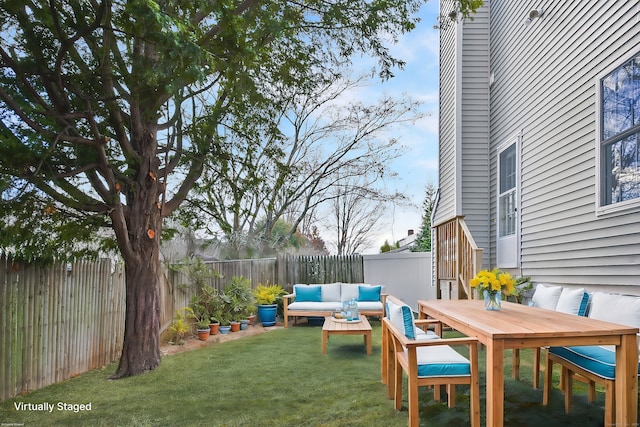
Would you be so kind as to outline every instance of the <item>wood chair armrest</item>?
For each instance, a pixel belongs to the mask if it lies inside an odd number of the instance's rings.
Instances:
[[[428,319],[414,319],[415,326],[427,332],[429,325],[434,325],[435,332],[438,336],[442,336],[443,326],[440,320],[430,318]]]
[[[382,322],[386,326],[388,333],[393,334],[403,347],[407,348],[414,347],[424,347],[442,345],[472,345],[480,343],[476,338],[471,337],[449,338],[444,339],[414,340],[408,338],[402,333],[387,319],[383,317]]]

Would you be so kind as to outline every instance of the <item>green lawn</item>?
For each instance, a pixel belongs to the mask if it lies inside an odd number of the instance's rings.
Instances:
[[[380,323],[374,320],[374,354],[366,356],[362,336],[331,336],[327,356],[321,355],[321,328],[303,325],[280,329],[163,358],[161,366],[153,372],[137,377],[113,381],[106,380],[115,369],[115,364],[0,404],[0,425],[49,426],[291,426],[407,426],[406,404],[402,412],[395,411],[392,401],[386,399],[386,389],[380,382]],[[550,407],[542,407],[542,390],[531,389],[531,352],[526,350],[522,352],[521,381],[506,380],[505,389],[505,426],[601,426],[603,422],[604,395],[600,392],[595,404],[587,404],[585,387],[576,388],[573,413],[564,415],[562,394],[554,389]],[[422,426],[468,426],[468,388],[459,385],[456,408],[449,410],[444,402],[434,402],[429,390],[421,388],[420,416]],[[33,405],[47,403],[54,407],[53,412],[16,410],[15,405],[20,402]],[[91,411],[59,411],[58,402],[74,405],[91,403]],[[481,351],[481,411],[484,424],[484,352]],[[505,352],[506,364],[510,370],[510,352]]]

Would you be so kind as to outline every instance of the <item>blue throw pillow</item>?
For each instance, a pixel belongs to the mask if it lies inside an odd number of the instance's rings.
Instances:
[[[376,302],[380,301],[381,287],[380,285],[374,286],[367,286],[359,285],[359,294],[358,301],[367,301],[371,302],[376,301]]]
[[[300,286],[296,285],[295,288],[295,302],[322,302],[322,288],[318,285],[310,285],[308,286],[304,285]]]

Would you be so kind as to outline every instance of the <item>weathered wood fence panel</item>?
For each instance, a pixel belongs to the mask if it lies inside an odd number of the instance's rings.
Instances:
[[[80,261],[66,265],[60,264],[44,267],[15,262],[7,258],[0,258],[0,265],[3,269],[0,278],[0,401],[12,397],[23,391],[35,390],[86,371],[109,364],[118,358],[121,352],[124,326],[125,294],[123,267],[119,265],[112,266],[111,260],[101,260],[96,262]]]
[[[363,259],[361,255],[339,256],[313,256],[281,255],[276,258],[253,259],[221,261],[209,261],[205,263],[209,268],[220,273],[222,277],[210,279],[209,284],[221,291],[233,276],[242,276],[250,280],[254,289],[259,284],[274,283],[282,285],[286,290],[292,290],[293,285],[299,283],[330,283],[335,282],[360,283],[364,282],[364,268]],[[183,273],[169,270],[168,279],[166,284],[165,295],[174,299],[173,311],[187,306],[195,291],[194,287],[190,285],[187,276]],[[163,318],[163,324],[172,318]]]
[[[362,283],[364,280],[364,274],[363,259],[361,255],[335,256],[300,256],[286,255],[278,258],[278,262],[283,264],[279,270],[280,274],[278,279],[278,283],[283,285],[287,289],[291,290],[294,284],[331,283],[335,282],[354,283]]]
[[[23,391],[35,390],[92,369],[104,366],[118,359],[122,350],[125,313],[125,279],[123,266],[110,260],[88,261],[42,266],[21,263],[0,256],[0,375],[0,400],[11,398]],[[301,256],[286,255],[275,258],[208,262],[208,267],[222,274],[221,278],[211,280],[211,285],[221,290],[233,276],[242,276],[251,280],[253,288],[260,283],[277,283],[290,291],[294,283],[319,283],[344,282],[359,283],[365,281],[362,256]],[[170,270],[161,277],[159,289],[162,328],[167,327],[177,309],[188,306],[195,290],[184,274]]]

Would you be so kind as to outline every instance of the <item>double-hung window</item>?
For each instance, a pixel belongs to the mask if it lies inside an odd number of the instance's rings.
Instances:
[[[631,58],[628,58],[614,69],[598,79],[598,108],[599,112],[597,141],[599,153],[599,179],[598,212],[605,213],[640,206],[640,52]]]

